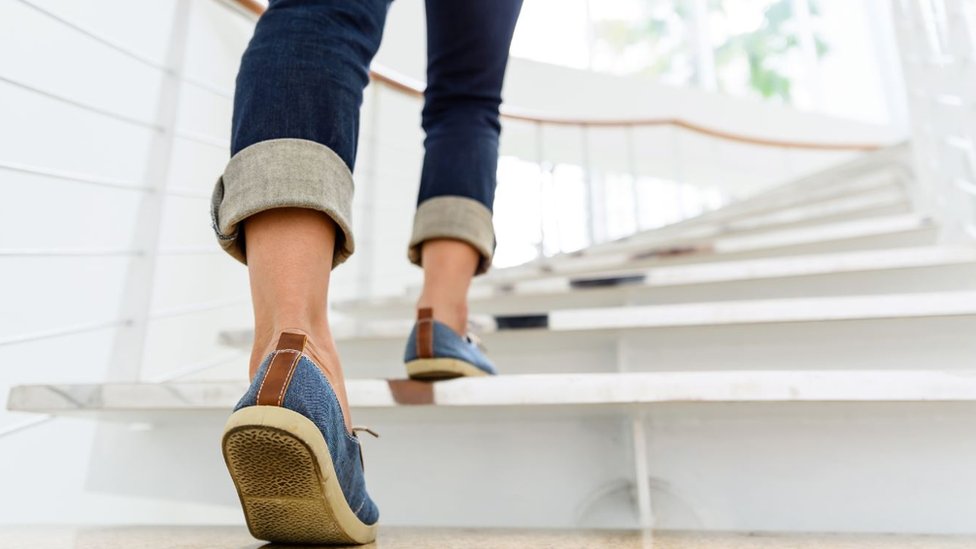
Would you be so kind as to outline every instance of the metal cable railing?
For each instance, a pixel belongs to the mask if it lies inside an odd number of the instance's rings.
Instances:
[[[0,170],[16,172],[116,190],[149,194],[158,193],[186,198],[209,200],[211,194],[188,188],[163,186],[162,188],[136,181],[29,165],[16,162],[0,161]],[[226,146],[227,139],[201,135],[125,115],[110,109],[80,101],[49,90],[1,75],[0,82],[75,109],[158,133],[170,132],[174,137],[213,146]],[[18,0],[21,4],[124,57],[150,68],[165,76],[229,99],[231,94],[217,86],[186,77],[170,67],[56,14],[27,0]],[[109,258],[138,259],[147,257],[147,250],[124,248],[72,248],[35,247],[31,248],[0,248],[0,258]],[[106,330],[115,330],[134,326],[137,321],[136,317],[122,317],[115,319],[63,326],[12,335],[0,338],[0,347],[34,342]],[[224,309],[249,305],[249,299],[236,299],[211,301],[146,311],[144,322],[198,314]],[[171,247],[155,249],[155,255],[215,255],[221,251],[215,247]],[[22,429],[18,427],[3,431],[6,435]],[[39,423],[30,422],[25,428]]]

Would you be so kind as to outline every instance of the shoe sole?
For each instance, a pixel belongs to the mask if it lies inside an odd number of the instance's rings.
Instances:
[[[238,493],[249,530],[255,538],[280,543],[329,544],[363,544],[375,541],[376,525],[368,525],[359,520],[347,503],[337,479],[326,441],[313,422],[297,412],[277,406],[251,406],[234,412],[227,422],[222,440],[223,456]]]
[[[477,377],[490,375],[488,373],[465,361],[451,358],[424,358],[406,362],[406,367],[409,378],[421,380],[448,379],[460,377]]]

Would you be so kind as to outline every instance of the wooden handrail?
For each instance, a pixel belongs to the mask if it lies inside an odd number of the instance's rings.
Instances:
[[[256,0],[232,0],[244,9],[258,16],[262,15],[266,8],[266,6],[260,2]]]
[[[751,136],[729,131],[716,129],[678,118],[640,118],[624,119],[602,118],[578,118],[562,117],[502,106],[501,118],[544,125],[571,126],[601,128],[623,128],[665,126],[672,126],[719,139],[752,145],[791,149],[800,149],[830,151],[869,151],[881,149],[883,145],[876,143],[836,143],[787,140]],[[407,96],[423,98],[424,84],[389,70],[373,68],[370,72],[371,80]],[[249,12],[259,16],[264,13],[266,6],[257,0],[230,0]]]

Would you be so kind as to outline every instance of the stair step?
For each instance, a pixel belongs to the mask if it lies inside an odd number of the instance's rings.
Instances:
[[[661,403],[802,402],[976,402],[976,371],[953,371],[915,370],[911,371],[855,370],[851,371],[738,371],[507,375],[485,378],[466,378],[433,383],[404,380],[350,379],[346,382],[349,401],[352,408],[387,408],[422,405],[445,407],[506,407],[655,404]],[[13,411],[52,414],[106,413],[150,411],[161,412],[230,410],[247,389],[246,380],[231,381],[60,385],[24,385],[11,388],[7,407]]]
[[[727,221],[722,225],[726,232],[741,234],[743,232],[768,229],[772,227],[785,228],[823,223],[906,213],[909,209],[910,204],[903,189],[896,187],[870,191],[858,194],[816,203],[802,204],[790,209],[783,209],[763,214]]]
[[[565,257],[558,256],[545,262],[533,262],[525,265],[493,271],[484,277],[484,283],[509,283],[513,281],[538,278],[561,274],[597,273],[611,269],[650,267],[656,265],[692,263],[796,254],[808,254],[915,246],[932,244],[937,236],[937,230],[931,219],[913,214],[907,214],[841,222],[791,229],[771,231],[739,236],[722,236],[688,246],[646,247],[636,244],[630,249],[592,256]]]
[[[607,330],[613,329],[624,330],[732,324],[747,324],[941,316],[976,315],[976,291],[959,291],[880,295],[869,295],[734,301],[554,310],[545,312],[547,320],[545,329],[532,329],[539,336],[546,332]],[[334,329],[336,340],[402,338],[408,334],[412,319],[356,323],[350,322],[340,324]],[[507,331],[480,320],[480,333],[500,332]]]
[[[972,315],[976,313],[976,292],[943,292],[937,293],[819,298],[803,298],[654,306],[643,306],[554,311],[549,314],[549,329],[555,331],[612,329],[630,329],[681,326],[823,321],[906,317]]]
[[[773,547],[851,549],[958,549],[976,546],[976,536],[839,533],[738,532],[676,531],[621,529],[541,528],[537,529],[485,528],[403,527],[383,525],[377,545],[386,548],[463,547],[467,549],[492,549],[517,547],[525,549],[572,547],[639,549],[650,547],[672,548],[689,547],[701,549],[769,549]],[[244,526],[157,525],[149,526],[120,525],[96,526],[5,526],[0,529],[0,535],[14,547],[42,547],[50,549],[67,549],[76,547],[74,540],[83,539],[86,547],[98,547],[102,549],[171,549],[175,546],[185,549],[209,549],[215,547],[247,547],[256,545]]]
[[[894,183],[888,183],[882,186],[875,184],[856,193],[846,188],[843,196],[817,200],[798,199],[795,203],[740,215],[728,216],[688,226],[681,230],[664,228],[636,233],[628,237],[592,246],[571,254],[560,254],[555,257],[586,255],[598,255],[636,246],[688,242],[700,239],[778,229],[796,228],[820,224],[867,218],[904,214],[910,211],[910,205],[903,187]]]
[[[470,310],[475,314],[527,314],[567,308],[677,303],[684,302],[911,292],[916,291],[976,289],[976,249],[969,247],[923,247],[917,248],[877,250],[654,267],[649,269],[622,269],[576,277],[563,275],[503,285],[484,284],[476,281],[469,294]],[[416,296],[404,295],[336,303],[335,310],[359,319],[412,318]]]
[[[771,370],[878,369],[914,369],[933,360],[932,349],[939,349],[938,364],[942,370],[971,369],[976,351],[976,339],[959,335],[976,332],[976,292],[954,292],[735,301],[650,306],[559,310],[545,316],[546,328],[498,330],[488,321],[481,335],[489,355],[504,374],[635,371]],[[334,331],[346,370],[359,377],[394,377],[403,375],[402,355],[410,321],[336,323]],[[251,338],[250,331],[223,332],[221,342],[249,350]],[[199,373],[198,379],[213,379],[235,375],[241,366],[233,364]]]
[[[728,225],[756,218],[797,215],[812,219],[820,215],[829,215],[815,210],[827,204],[832,204],[836,207],[850,207],[846,200],[877,192],[893,192],[905,197],[905,186],[902,180],[884,170],[879,173],[867,174],[852,178],[843,178],[822,182],[810,189],[792,190],[792,185],[778,187],[755,196],[702,214],[680,222],[653,229],[641,231],[623,238],[590,246],[585,252],[596,254],[630,242],[680,238],[702,238],[721,233]]]

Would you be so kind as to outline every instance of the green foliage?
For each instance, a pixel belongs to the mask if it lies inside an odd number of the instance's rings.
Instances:
[[[750,87],[765,98],[778,98],[787,102],[791,99],[791,80],[781,69],[791,51],[799,47],[800,38],[791,24],[794,17],[793,0],[777,0],[768,6],[764,13],[763,23],[754,31],[730,37],[716,49],[716,63],[720,66],[730,63],[738,56],[744,56],[748,59]],[[821,37],[814,36],[817,58],[822,58],[828,51],[828,47]],[[810,5],[811,15],[815,16],[820,11],[817,2],[811,0]]]
[[[749,86],[764,98],[775,98],[787,102],[791,100],[792,82],[784,68],[792,52],[800,47],[800,37],[793,23],[794,13],[793,0],[775,0],[764,9],[762,24],[755,30],[729,37],[715,48],[715,61],[719,69],[744,58],[749,70]],[[655,0],[649,0],[653,9],[649,10],[650,15],[642,20],[634,21],[621,20],[600,22],[596,29],[596,35],[601,42],[619,54],[632,47],[650,48],[650,57],[654,60],[643,72],[657,76],[671,72],[688,48],[683,36],[684,22],[688,20],[688,1],[674,0],[668,9],[662,9],[663,4]],[[724,13],[731,9],[729,0],[708,0],[710,11]],[[822,37],[814,35],[817,58],[822,58],[828,53],[829,47]],[[821,13],[818,1],[810,0],[810,13],[815,17]]]
[[[652,62],[642,71],[652,76],[658,76],[669,73],[675,68],[676,60],[681,56],[683,45],[676,35],[676,31],[681,19],[687,16],[686,9],[681,3],[668,13],[657,10],[645,19],[639,20],[611,20],[598,22],[595,29],[596,38],[618,55],[633,47],[643,47],[650,48]]]

